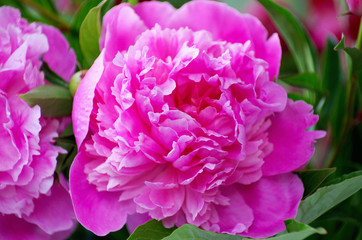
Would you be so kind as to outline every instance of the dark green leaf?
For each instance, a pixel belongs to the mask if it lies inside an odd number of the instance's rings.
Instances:
[[[312,193],[323,183],[326,178],[336,171],[336,169],[334,168],[329,168],[325,169],[315,169],[298,172],[298,174],[302,181],[304,186],[304,197],[308,196]]]
[[[104,0],[89,11],[80,27],[79,38],[80,45],[86,64],[87,68],[91,66],[100,53],[99,44],[99,39],[101,31],[100,11],[103,5],[105,4],[106,0]]]
[[[362,174],[361,172],[356,176],[354,176],[335,184],[320,188],[313,194],[302,201],[299,207],[298,212],[296,219],[301,222],[306,224],[310,223],[317,218],[344,200],[351,196],[362,188]]]
[[[318,96],[318,100],[323,99],[324,103],[319,114],[319,120],[317,124],[317,129],[327,129],[328,123],[332,122],[331,127],[331,131],[333,132],[333,136],[338,139],[341,128],[340,126],[343,120],[344,113],[345,109],[345,97],[343,94],[345,91],[345,84],[343,83],[341,67],[339,53],[334,50],[335,43],[332,39],[328,39],[324,52],[322,64],[322,76],[321,89],[326,93],[325,96]]]
[[[307,88],[313,90],[318,90],[318,85],[319,79],[317,74],[315,73],[304,73],[300,74],[286,78],[280,78],[280,80],[290,85],[303,88]]]
[[[258,0],[264,7],[268,12],[285,40],[291,53],[292,53],[294,60],[300,73],[309,72],[315,72],[316,67],[315,53],[315,49],[304,27],[300,22],[291,12],[275,3],[269,0]]]
[[[155,220],[151,220],[142,225],[137,227],[133,233],[128,239],[129,240],[158,240],[170,235],[175,229],[176,228],[165,228],[162,223],[163,222]]]
[[[45,62],[44,61],[40,70],[44,72],[45,76],[45,79],[49,82],[59,86],[62,86],[68,88],[68,83],[58,75],[50,69],[47,63]]]
[[[70,116],[72,111],[72,97],[68,89],[60,86],[52,85],[43,85],[33,89],[25,94],[18,96],[25,101],[32,107],[36,105],[40,105],[42,116],[47,117],[55,117]]]
[[[352,75],[353,75],[362,71],[362,51],[358,50],[360,49],[345,47],[344,44],[344,39],[345,41],[344,35],[341,40],[337,45],[335,48],[337,50],[342,50],[350,56],[352,60]]]
[[[309,100],[306,96],[305,96],[301,94],[292,92],[288,92],[290,93],[287,93],[289,99],[292,99],[294,101],[302,100],[310,104],[311,104],[310,98]]]

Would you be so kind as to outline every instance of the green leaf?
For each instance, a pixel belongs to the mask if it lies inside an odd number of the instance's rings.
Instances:
[[[68,88],[68,83],[62,78],[50,69],[47,63],[45,62],[44,61],[40,70],[44,72],[45,78],[47,81],[56,85],[61,86]]]
[[[275,3],[269,0],[258,0],[259,4],[260,2],[268,12],[271,17],[285,40],[297,66],[300,73],[309,72],[315,72],[316,66],[315,53],[315,49],[311,42],[310,38],[302,24],[300,22],[291,12]]]
[[[53,85],[43,85],[33,89],[25,94],[18,96],[25,101],[32,107],[36,105],[40,105],[42,116],[47,117],[55,117],[70,116],[72,111],[72,97],[67,88],[59,86]]]
[[[202,230],[197,227],[194,225],[188,224],[184,224],[179,228],[175,230],[172,234],[167,237],[163,238],[163,240],[187,240],[191,239],[206,240],[212,239],[225,240],[247,240],[247,238],[244,238],[240,236],[236,235],[219,234],[209,231]]]
[[[91,66],[100,53],[99,45],[99,41],[101,30],[100,12],[103,5],[105,4],[106,0],[104,0],[89,11],[80,27],[79,38],[80,45],[86,64],[87,68]]]
[[[292,92],[288,92],[290,93],[287,93],[288,98],[293,100],[294,101],[302,100],[310,104],[311,104],[310,98],[309,100],[306,96],[305,96],[301,94]]]
[[[336,171],[336,168],[329,168],[325,169],[315,169],[298,172],[298,175],[301,179],[303,183],[304,187],[304,197],[308,196],[312,193],[324,182],[326,178]]]
[[[174,228],[165,228],[162,223],[161,221],[154,220],[150,220],[144,224],[137,227],[133,233],[128,239],[129,240],[158,240],[168,236],[176,229]]]
[[[357,175],[344,180],[341,182],[335,184],[320,188],[313,194],[301,202],[296,219],[301,222],[306,224],[310,223],[317,218],[344,200],[351,196],[362,188],[362,174],[360,171]]]
[[[290,85],[303,88],[308,88],[308,89],[317,91],[318,89],[319,76],[315,73],[303,73],[301,74],[300,74],[286,78],[281,78],[280,80]]]
[[[213,232],[209,231],[202,230],[195,226],[190,224],[186,224],[175,230],[172,234],[167,237],[163,238],[163,240],[188,240],[192,239],[203,240],[215,239],[220,240],[246,240],[250,239],[237,235],[218,234]],[[311,235],[317,233],[321,234],[325,234],[327,232],[322,228],[315,229],[307,225],[299,223],[294,220],[287,220],[286,223],[288,228],[293,230],[293,232],[287,233],[282,234],[274,237],[261,239],[259,240],[302,240]]]
[[[344,44],[345,39],[343,35],[342,38],[340,42],[336,45],[335,49],[338,50],[342,50],[350,56],[352,60],[352,75],[353,75],[362,71],[362,51],[358,50],[360,49],[345,47]]]
[[[90,10],[98,5],[103,1],[101,0],[91,0],[87,1],[84,1],[81,6],[74,18],[73,22],[72,23],[72,29],[76,30],[74,31],[79,31],[82,24],[87,15]]]

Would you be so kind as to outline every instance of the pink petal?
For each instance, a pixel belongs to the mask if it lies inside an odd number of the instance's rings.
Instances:
[[[281,48],[279,39],[277,34],[272,35],[269,39],[267,39],[268,33],[267,31],[258,19],[248,14],[241,14],[236,10],[223,3],[219,3],[212,1],[191,1],[179,9],[170,20],[168,27],[174,28],[187,27],[194,31],[201,30],[206,30],[212,33],[214,39],[225,40],[232,43],[244,43],[249,40],[251,41],[251,47],[255,52],[255,56],[264,60],[269,63],[269,75],[270,81],[277,77],[279,70],[281,55]]]
[[[34,211],[28,216],[23,216],[27,221],[33,223],[37,225],[44,231],[49,234],[61,231],[65,231],[69,229],[74,229],[75,223],[75,217],[72,204],[69,193],[64,187],[60,185],[55,181],[51,189],[51,193],[50,196],[45,195],[41,195],[38,199],[34,200]],[[65,181],[64,177],[60,176],[63,182]]]
[[[83,80],[80,83],[75,96],[74,96],[72,117],[74,133],[78,147],[78,149],[86,136],[88,132],[89,123],[89,119],[93,106],[93,99],[95,95],[94,91],[95,91],[96,86],[102,75],[104,70],[103,62],[104,60],[104,52],[103,50],[87,73]]]
[[[156,23],[160,25],[161,26],[166,26],[169,21],[169,20],[176,10],[175,9],[170,3],[166,2],[159,2],[152,1],[148,2],[143,2],[136,5],[134,9],[136,13],[142,20],[147,27],[150,28],[154,27]]]
[[[128,49],[129,46],[134,45],[137,36],[144,32],[147,28],[140,18],[128,4],[120,4],[107,12],[103,19],[102,34],[100,38],[100,46],[101,50],[105,47],[105,60],[110,61],[116,56],[117,52],[121,52]]]
[[[46,61],[51,69],[56,73],[68,82],[74,73],[76,65],[75,66],[76,61],[75,54],[73,49],[69,49],[69,45],[67,41],[60,31],[52,26],[42,25],[42,32],[46,35],[48,42],[49,46],[49,50],[44,54],[44,61]]]
[[[126,222],[127,215],[130,211],[129,207],[122,202],[118,202],[119,193],[109,192],[102,191],[102,192],[97,191],[96,186],[88,183],[87,176],[84,172],[84,166],[88,158],[84,152],[83,146],[75,159],[71,167],[70,174],[70,187],[71,195],[76,215],[78,220],[84,227],[101,236],[107,235],[109,232],[121,229]]]
[[[50,240],[50,235],[47,234],[34,224],[29,223],[27,222],[23,219],[19,218],[14,215],[6,215],[0,214],[0,233],[1,239],[12,240]]]
[[[269,237],[285,229],[284,220],[295,217],[297,213],[297,209],[303,195],[304,188],[300,179],[296,175],[289,173],[278,175],[276,176],[264,177],[257,182],[250,185],[245,185],[241,187],[240,192],[248,205],[253,210],[254,218],[253,224],[251,226],[246,232],[241,234],[242,236],[257,238]]]
[[[326,134],[322,131],[305,131],[310,127],[316,123],[318,119],[318,115],[313,115],[311,106],[302,101],[293,102],[292,100],[288,100],[287,105],[284,111],[276,114],[271,118],[272,124],[269,129],[269,140],[273,145],[273,150],[264,160],[263,171],[263,175],[266,176],[289,172],[296,170],[304,166],[312,156],[314,152],[314,147],[315,139],[321,138]]]
[[[133,214],[129,216],[128,215],[127,224],[127,228],[129,232],[129,233],[133,233],[134,231],[138,226],[143,224],[152,219],[148,214],[141,214],[135,213],[137,214]]]

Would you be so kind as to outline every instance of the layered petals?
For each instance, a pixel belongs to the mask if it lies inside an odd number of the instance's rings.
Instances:
[[[268,33],[257,19],[249,15],[241,14],[223,4],[210,1],[192,1],[176,11],[167,3],[154,2],[142,3],[133,8],[126,4],[122,4],[110,10],[104,18],[101,42],[102,52],[83,80],[75,96],[73,113],[74,131],[80,150],[71,168],[70,177],[71,194],[78,220],[88,229],[101,236],[119,229],[128,221],[131,232],[138,225],[151,218],[162,220],[166,227],[179,226],[189,223],[211,231],[247,236],[264,237],[276,234],[284,229],[284,220],[294,217],[303,192],[303,186],[297,176],[290,173],[304,165],[314,152],[313,142],[324,134],[317,131],[307,131],[318,119],[306,103],[288,101],[286,91],[272,80],[278,76],[281,52],[277,35],[268,38]],[[296,154],[281,158],[286,148],[296,149]],[[306,150],[308,145],[308,154],[302,157],[299,153]],[[129,31],[132,25],[136,31]]]

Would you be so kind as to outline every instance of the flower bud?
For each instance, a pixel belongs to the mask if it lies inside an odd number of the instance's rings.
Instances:
[[[80,82],[84,77],[87,72],[87,70],[83,70],[75,73],[72,77],[69,83],[69,90],[72,96],[74,97],[75,94],[80,83]]]

